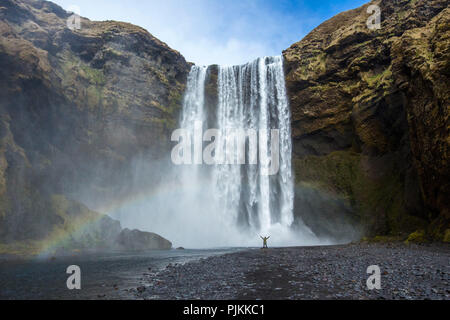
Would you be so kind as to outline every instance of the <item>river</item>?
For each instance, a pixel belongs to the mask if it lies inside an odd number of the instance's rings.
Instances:
[[[180,264],[209,257],[238,251],[243,249],[233,248],[220,248],[222,249],[153,251],[128,253],[119,252],[111,253],[95,253],[66,257],[25,260],[0,260],[0,299],[38,300],[57,299],[63,300],[118,299],[131,299],[135,297],[127,290],[143,285],[142,279],[143,275],[159,271],[170,264]],[[78,265],[81,270],[81,290],[68,290],[66,284],[67,279],[70,275],[65,273],[69,265]]]

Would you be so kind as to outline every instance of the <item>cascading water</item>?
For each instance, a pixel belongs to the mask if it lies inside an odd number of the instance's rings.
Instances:
[[[182,170],[181,184],[187,187],[202,186],[195,192],[188,192],[198,206],[202,207],[201,201],[206,201],[207,210],[198,209],[208,215],[214,215],[213,220],[221,226],[225,236],[221,237],[214,231],[206,241],[214,241],[214,237],[220,238],[223,245],[251,245],[257,243],[259,234],[264,235],[272,234],[273,243],[283,245],[297,245],[318,243],[317,239],[309,229],[300,223],[295,232],[290,228],[294,220],[293,213],[294,190],[291,163],[292,146],[289,108],[286,94],[282,56],[261,58],[243,66],[219,67],[217,85],[218,102],[212,117],[208,114],[212,110],[205,108],[205,81],[208,71],[206,67],[193,66],[189,76],[184,102],[181,123],[181,128],[190,131],[194,140],[195,122],[201,122],[203,130],[209,125],[213,125],[223,134],[218,142],[219,148],[224,148],[230,140],[236,138],[225,133],[232,129],[243,130],[253,129],[258,132],[258,146],[264,150],[273,150],[271,130],[276,129],[279,135],[279,170],[273,175],[264,174],[265,167],[260,161],[256,164],[216,164],[209,167],[194,165],[185,166]],[[210,118],[214,118],[216,123],[207,123]],[[236,241],[230,244],[227,235]],[[205,192],[209,195],[205,199]]]
[[[190,159],[191,164],[176,165],[170,161],[161,166],[160,179],[145,193],[145,197],[139,198],[119,208],[112,216],[120,219],[123,227],[134,228],[155,232],[172,241],[175,247],[180,246],[193,248],[260,246],[260,236],[271,236],[269,244],[277,246],[324,244],[300,221],[296,220],[294,225],[293,208],[294,194],[291,161],[292,147],[289,109],[285,86],[282,57],[265,57],[242,66],[222,67],[213,66],[207,67],[193,66],[188,78],[179,127],[188,133],[181,140],[190,141],[189,148],[180,152],[172,152],[172,156],[178,154]],[[235,138],[227,132],[234,130],[258,132],[253,135],[246,136],[244,145],[245,161],[238,163],[239,155],[225,164],[218,161],[223,153],[229,161],[227,145]],[[218,144],[214,154],[214,161],[207,163],[204,158],[205,152],[213,141]],[[218,129],[219,137],[209,140],[204,137],[209,129]],[[258,152],[253,153],[250,147],[256,138]],[[145,173],[137,167],[137,175],[145,178]],[[262,159],[270,153],[272,161],[266,162]],[[277,169],[267,174],[268,164]]]
[[[279,173],[274,177],[262,174],[262,164],[241,166],[223,165],[216,166],[213,176],[219,188],[218,195],[224,195],[228,205],[224,206],[228,211],[228,215],[232,216],[238,213],[245,215],[242,220],[247,222],[252,229],[267,233],[275,222],[288,227],[293,223],[293,188],[291,166],[290,116],[286,96],[282,61],[281,57],[259,59],[248,65],[219,68],[218,85],[219,90],[218,119],[218,129],[224,132],[227,128],[244,129],[254,129],[265,135],[270,135],[270,129],[278,129],[280,133],[279,146],[281,152]],[[265,149],[269,150],[269,137],[260,137],[260,142],[266,145]]]
[[[204,103],[205,87],[205,83],[207,68],[205,67],[193,66],[189,75],[188,79],[188,83],[183,106],[183,110],[181,122],[181,128],[188,129],[186,130],[194,132],[194,125],[195,121],[204,121]]]

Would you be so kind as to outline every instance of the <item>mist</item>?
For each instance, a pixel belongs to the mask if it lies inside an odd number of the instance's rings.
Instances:
[[[286,204],[279,208],[272,223],[261,228],[237,224],[241,211],[235,209],[232,217],[223,213],[222,202],[217,199],[214,191],[217,184],[208,177],[187,177],[186,172],[194,169],[175,167],[169,158],[170,150],[165,154],[142,154],[127,160],[128,169],[119,172],[111,172],[111,168],[97,167],[91,182],[74,188],[72,196],[94,210],[108,215],[119,220],[124,228],[154,232],[172,241],[174,246],[197,248],[240,246],[259,246],[261,241],[259,236],[271,235],[270,244],[276,246],[332,244],[335,240],[323,233],[318,236],[309,227],[322,219],[319,214],[317,218],[307,213],[315,211],[306,208],[306,212],[295,213],[295,225],[282,224],[277,217],[294,210],[305,211],[303,207],[292,208]],[[312,15],[307,6],[291,14],[287,3],[278,6],[261,2],[252,1],[244,3],[233,1],[231,6],[220,2],[194,1],[188,5],[183,1],[153,1],[143,5],[132,0],[125,6],[114,1],[98,2],[79,1],[80,14],[95,20],[118,20],[130,22],[145,27],[154,35],[182,53],[189,60],[201,65],[220,63],[222,67],[241,65],[258,57],[277,54],[293,43],[299,40],[324,18]],[[116,176],[115,180],[105,188],[99,187],[99,181],[109,181],[108,176]],[[241,180],[240,187],[245,190],[252,189],[249,183]],[[111,139],[121,140],[121,133],[114,131]],[[289,126],[291,121],[286,118],[276,120]],[[62,0],[56,2],[67,8],[71,3]],[[308,216],[308,225],[303,222],[302,215]],[[286,198],[281,193],[279,201]],[[290,154],[286,148],[283,154]],[[272,199],[278,195],[271,194]]]
[[[171,241],[174,247],[195,248],[195,249],[229,247],[256,247],[262,244],[260,236],[270,235],[269,246],[302,246],[331,244],[333,242],[325,238],[319,239],[308,227],[294,228],[289,228],[279,224],[275,224],[262,234],[257,230],[237,225],[235,220],[226,215],[222,215],[221,203],[211,190],[215,190],[214,181],[210,179],[197,180],[193,177],[186,177],[186,169],[193,170],[187,166],[176,167],[171,162],[171,158],[151,163],[140,160],[133,161],[133,166],[137,174],[130,183],[135,186],[128,189],[135,191],[120,197],[124,199],[116,202],[119,192],[112,192],[101,199],[96,195],[83,195],[81,200],[94,210],[107,214],[121,222],[122,228],[137,229],[156,233]]]
[[[292,147],[289,111],[284,85],[284,77],[281,57],[265,57],[243,66],[219,67],[218,88],[219,101],[214,115],[218,128],[244,128],[246,122],[254,123],[255,128],[263,129],[277,125],[280,130],[280,171],[270,177],[261,176],[262,165],[175,165],[170,156],[170,150],[162,157],[148,154],[130,159],[130,174],[108,193],[100,197],[94,192],[88,191],[78,195],[79,199],[93,209],[119,220],[124,228],[154,232],[171,241],[174,247],[197,248],[240,247],[255,247],[261,244],[260,236],[270,236],[270,246],[301,246],[326,245],[336,243],[326,232],[318,236],[304,222],[301,216],[294,216],[294,192],[291,165],[291,153]],[[209,68],[194,66],[190,73],[179,124],[181,128],[195,133],[194,123],[209,119],[205,105],[205,83],[209,75]],[[268,73],[267,84],[252,82],[252,78]],[[323,219],[303,213],[311,221]],[[106,170],[97,174],[106,176],[111,173]],[[264,118],[265,113],[278,116]],[[240,99],[227,99],[241,95]],[[240,78],[234,78],[234,74],[240,74]],[[172,148],[178,143],[172,141]],[[239,84],[244,86],[238,91]],[[268,99],[258,99],[264,96]]]

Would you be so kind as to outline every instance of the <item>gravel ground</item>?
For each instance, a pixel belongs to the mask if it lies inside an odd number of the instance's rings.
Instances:
[[[392,244],[353,244],[341,246],[256,249],[203,259],[199,261],[169,266],[160,272],[143,274],[141,287],[129,290],[137,299],[162,299],[166,300],[183,299],[191,300],[200,299],[204,300],[233,299],[258,300],[291,299],[427,299],[450,300],[450,245],[431,245],[423,246]],[[368,290],[366,283],[369,276],[366,269],[372,265],[378,265],[381,270],[381,290]]]

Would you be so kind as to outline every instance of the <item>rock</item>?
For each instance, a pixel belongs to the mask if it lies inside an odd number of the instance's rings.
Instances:
[[[185,250],[185,248],[183,247],[179,247],[175,250]]]
[[[172,248],[172,243],[160,236],[154,233],[147,232],[143,232],[138,230],[134,230],[124,229],[119,235],[116,241],[117,245],[121,248],[127,250],[168,250]]]
[[[0,17],[0,243],[19,243],[24,242],[45,243],[58,233],[73,233],[76,245],[85,248],[103,247],[122,232],[115,221],[92,211],[81,203],[84,197],[109,204],[111,199],[123,199],[151,188],[155,180],[135,177],[136,161],[145,157],[148,171],[158,172],[158,162],[171,151],[170,134],[176,127],[190,65],[182,56],[142,28],[126,23],[111,21],[96,22],[81,18],[81,30],[68,30],[66,20],[71,15],[58,6],[42,0],[2,0]],[[383,27],[377,31],[367,29],[367,4],[357,9],[344,12],[320,25],[302,40],[284,51],[287,89],[292,110],[293,164],[296,179],[295,198],[295,226],[302,221],[318,235],[341,241],[357,240],[361,235],[409,234],[422,229],[431,239],[450,241],[448,140],[449,62],[449,9],[446,0],[393,1],[380,0],[383,16]],[[127,231],[120,236],[124,246],[135,248],[170,247],[167,242],[151,235],[133,234]],[[209,66],[205,94],[206,109],[217,105],[217,66]],[[85,233],[75,232],[80,221],[92,221],[100,223]],[[42,248],[30,246],[26,250],[37,252]],[[216,119],[206,119],[210,128]],[[68,199],[73,194],[80,195],[80,199]]]
[[[146,287],[142,286],[140,287],[138,287],[137,290],[139,293],[142,293],[146,291]]]
[[[422,243],[426,241],[425,234],[425,230],[419,230],[410,234],[405,242],[405,243],[409,244],[410,243]]]
[[[330,235],[336,239],[351,240],[363,234],[407,234],[424,228],[437,240],[442,240],[450,223],[449,212],[450,174],[448,162],[449,139],[445,123],[448,118],[450,96],[448,71],[450,58],[448,50],[449,42],[450,11],[446,0],[414,1],[395,1],[383,0],[379,3],[383,13],[383,27],[375,32],[366,27],[368,4],[356,9],[344,12],[323,23],[300,41],[284,51],[287,87],[292,113],[294,167],[297,185],[295,199],[296,219],[301,219],[318,235]],[[348,233],[361,225],[359,232]]]
[[[124,198],[147,187],[140,182],[135,189],[131,184],[136,157],[145,156],[149,165],[153,165],[171,149],[170,134],[176,126],[187,76],[191,66],[182,56],[142,28],[126,23],[110,21],[97,22],[82,18],[80,30],[68,30],[66,20],[71,15],[50,1],[2,0],[0,13],[0,242],[43,241],[55,234],[76,228],[78,222],[95,215],[76,199],[64,199],[68,194],[95,195],[96,200],[110,203],[112,198]],[[100,222],[105,228],[99,226],[101,237],[91,235],[83,243],[89,248],[100,238],[100,243],[121,231],[106,218]],[[40,251],[30,245],[28,251]],[[54,196],[59,198],[55,205]]]

